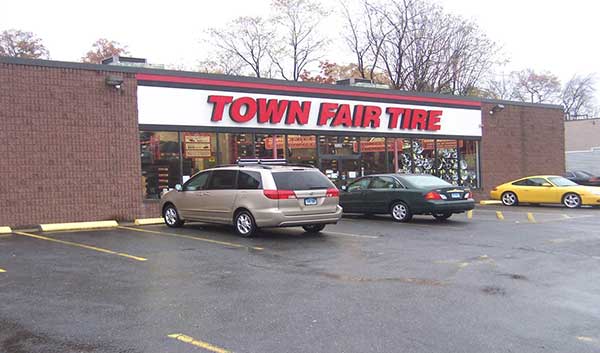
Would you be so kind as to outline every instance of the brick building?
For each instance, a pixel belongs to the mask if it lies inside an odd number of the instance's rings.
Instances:
[[[128,220],[159,215],[158,200],[162,191],[184,181],[196,171],[248,157],[281,158],[317,166],[339,186],[365,174],[395,171],[431,173],[457,184],[470,186],[480,198],[496,184],[529,174],[563,174],[565,164],[564,129],[562,107],[395,91],[352,86],[324,85],[132,67],[9,58],[0,58],[0,181],[0,224],[19,227],[44,223],[111,219]]]

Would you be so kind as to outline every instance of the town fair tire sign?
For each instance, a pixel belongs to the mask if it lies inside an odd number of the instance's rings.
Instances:
[[[225,128],[229,130],[239,128],[288,130],[292,133],[328,131],[334,131],[349,135],[354,133],[369,134],[401,134],[477,137],[481,137],[481,111],[479,107],[471,108],[409,104],[372,101],[318,97],[309,97],[281,94],[274,94],[235,92],[204,89],[161,87],[139,85],[138,92],[139,125]]]

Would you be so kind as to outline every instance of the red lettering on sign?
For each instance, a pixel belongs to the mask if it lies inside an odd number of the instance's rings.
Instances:
[[[247,97],[241,97],[233,101],[233,102],[230,106],[229,113],[232,120],[236,122],[241,123],[247,122],[253,118],[256,114],[257,110],[257,106],[256,102],[253,98]],[[245,110],[242,113],[242,108]]]
[[[343,125],[347,127],[351,127],[352,125],[352,117],[350,112],[350,108],[348,104],[343,104],[338,107],[338,108],[333,121],[332,120],[331,126],[335,127],[336,126]]]
[[[362,127],[367,127],[378,128],[380,125],[380,116],[382,111],[380,107],[376,106],[365,106],[364,119],[363,117]]]
[[[432,131],[437,131],[441,129],[440,120],[441,122],[442,111],[438,110],[431,110],[433,111],[429,111],[429,115],[427,121],[427,130]]]
[[[328,122],[327,121],[334,117],[335,113],[335,109],[337,108],[338,104],[334,103],[322,103],[320,106],[318,122],[319,127],[320,126],[324,125]]]
[[[289,102],[286,100],[268,99],[260,98],[256,100],[258,108],[257,113],[258,122],[261,123],[279,123],[281,120],[287,108],[288,108]]]
[[[405,109],[401,108],[387,107],[386,112],[389,116],[388,128],[391,129],[395,129],[398,125],[398,120],[401,114],[403,114],[404,110]]]
[[[291,125],[297,122],[298,124],[302,125],[306,125],[309,119],[311,106],[311,101],[306,101],[302,102],[302,106],[298,101],[291,101],[288,106],[287,114],[285,124],[287,125]]]
[[[362,124],[363,117],[364,115],[364,106],[362,105],[357,105],[354,107],[353,120],[353,126],[356,127],[360,127]]]
[[[424,110],[420,109],[416,109],[413,111],[413,115],[410,126],[410,129],[417,129],[422,130],[426,128],[427,124],[427,112]]]
[[[399,128],[404,129],[409,129],[410,127],[410,123],[412,116],[413,111],[410,109],[404,109],[404,111],[402,114],[401,127]]]
[[[223,116],[225,105],[231,103],[233,98],[232,96],[210,95],[212,96],[208,96],[208,103],[212,103],[214,104],[212,113],[211,118],[212,121],[221,121]]]

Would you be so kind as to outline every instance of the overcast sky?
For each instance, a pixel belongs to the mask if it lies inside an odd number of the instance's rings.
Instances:
[[[199,39],[204,28],[220,25],[235,17],[245,15],[262,15],[268,12],[270,0],[166,1],[134,1],[130,0],[76,1],[55,0],[51,1],[20,0],[16,1],[5,1],[0,12],[0,30],[13,28],[31,31],[41,37],[55,60],[78,61],[90,48],[92,43],[99,38],[112,39],[128,45],[132,55],[147,58],[151,63],[195,65],[203,54]],[[530,67],[538,70],[549,70],[565,81],[576,73],[600,72],[599,64],[600,58],[598,19],[600,6],[596,1],[584,0],[559,1],[515,0],[437,0],[447,11],[475,20],[490,38],[501,44],[506,55],[511,60],[506,71]],[[339,63],[351,62],[351,55],[343,53],[344,47],[338,43],[337,48],[332,50],[331,59]],[[332,15],[327,23],[327,30],[331,32],[333,37],[342,30],[340,22]],[[329,6],[336,5],[336,1],[323,1]]]

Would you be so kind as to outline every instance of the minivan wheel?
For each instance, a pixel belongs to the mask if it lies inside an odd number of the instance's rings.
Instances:
[[[250,212],[246,211],[247,210],[242,210],[235,215],[234,222],[234,227],[237,234],[243,237],[249,237],[253,236],[257,228],[253,217]]]
[[[165,206],[163,210],[163,217],[166,225],[169,227],[175,228],[180,227],[184,224],[184,221],[180,219],[178,212],[174,205],[170,204],[166,206]]]
[[[325,224],[313,224],[309,225],[305,225],[301,227],[307,232],[310,233],[317,233],[321,231],[325,228]]]
[[[412,218],[412,214],[408,206],[403,202],[397,202],[392,205],[390,209],[390,213],[393,219],[398,222],[407,222],[411,220]]]
[[[581,198],[578,194],[574,193],[567,193],[563,198],[563,204],[568,208],[577,208],[581,206]]]

